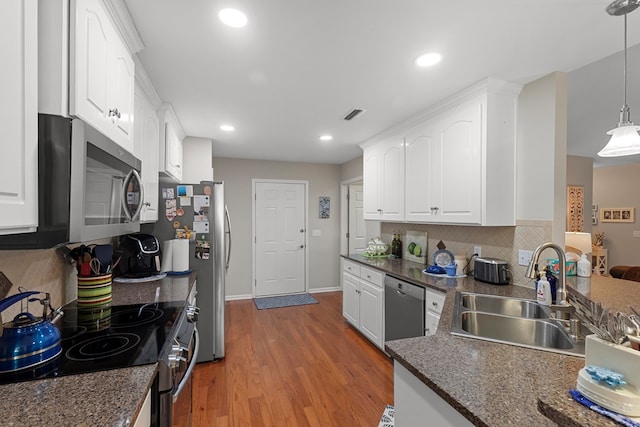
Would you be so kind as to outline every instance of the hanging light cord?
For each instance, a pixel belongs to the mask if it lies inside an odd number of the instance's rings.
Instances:
[[[624,83],[623,90],[623,106],[620,112],[620,121],[618,126],[633,125],[630,119],[630,112],[629,108],[627,104],[627,15],[625,12],[624,17],[624,59],[623,82]]]
[[[624,74],[623,72],[624,80],[624,102],[625,108],[627,105],[627,14],[624,14]]]

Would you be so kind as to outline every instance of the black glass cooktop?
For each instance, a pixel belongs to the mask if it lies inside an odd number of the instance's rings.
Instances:
[[[137,305],[115,306],[104,306],[100,308],[82,308],[73,303],[63,307],[64,313],[62,321],[59,325],[62,337],[62,351],[59,357],[34,368],[8,373],[0,373],[0,384],[4,384],[23,381],[106,370],[148,364],[157,362],[159,354],[176,320],[185,304],[184,301]]]

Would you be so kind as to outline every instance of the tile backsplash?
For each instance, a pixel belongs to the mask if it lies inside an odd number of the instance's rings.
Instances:
[[[44,249],[40,250],[22,250],[0,251],[0,270],[13,285],[5,295],[0,295],[2,298],[19,292],[18,287],[50,293],[52,307],[58,307],[68,302],[69,297],[74,300],[75,295],[67,295],[67,285],[72,275],[75,282],[74,268],[70,265],[66,264],[62,257],[57,254],[55,249]],[[9,320],[19,312],[21,303],[17,303],[5,312],[2,317],[5,322]],[[40,315],[41,307],[34,310],[32,306],[30,310],[34,315]]]
[[[381,223],[381,239],[390,244],[394,232],[400,233],[404,244],[407,230],[423,232],[427,233],[428,240],[427,249],[427,263],[431,264],[433,255],[438,250],[437,245],[441,239],[448,249],[455,255],[462,254],[468,259],[472,256],[474,246],[481,246],[481,256],[504,259],[509,263],[512,279],[512,283],[524,286],[533,287],[533,280],[525,277],[526,266],[518,266],[518,249],[533,250],[540,244],[551,240],[551,221],[518,221],[516,226],[492,227],[418,224],[396,223]],[[555,257],[555,252],[549,251],[548,257]],[[546,257],[546,251],[542,258]]]

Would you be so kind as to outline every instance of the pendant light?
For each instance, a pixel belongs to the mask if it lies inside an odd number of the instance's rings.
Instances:
[[[620,112],[620,121],[617,128],[610,130],[607,134],[612,136],[604,148],[597,153],[599,157],[616,157],[640,154],[640,136],[638,133],[640,126],[636,126],[631,122],[629,109],[626,98],[627,86],[626,80],[627,62],[627,14],[640,6],[640,2],[631,0],[616,0],[607,7],[607,12],[611,15],[624,14],[624,102]]]

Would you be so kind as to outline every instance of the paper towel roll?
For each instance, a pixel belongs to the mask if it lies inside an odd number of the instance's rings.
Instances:
[[[173,271],[173,240],[163,241],[162,252],[162,261],[161,272],[168,272]]]
[[[174,239],[172,244],[173,254],[173,266],[172,271],[177,272],[183,272],[189,270],[189,239]]]

